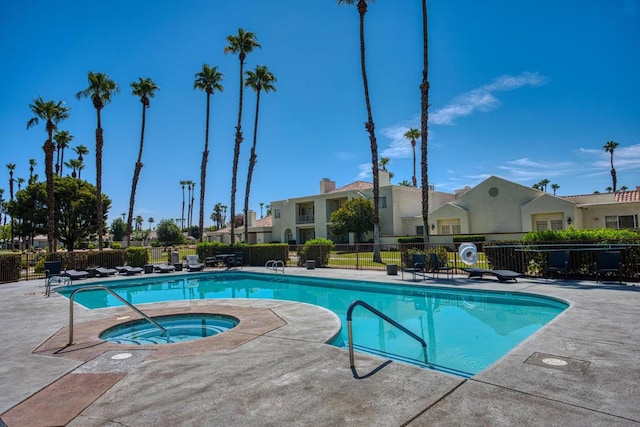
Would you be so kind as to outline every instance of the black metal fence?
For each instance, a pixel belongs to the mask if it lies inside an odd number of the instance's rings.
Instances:
[[[390,266],[397,268],[409,267],[412,253],[437,253],[440,260],[448,262],[456,273],[464,274],[463,267],[511,270],[533,277],[544,277],[549,253],[553,251],[568,250],[570,254],[568,277],[575,280],[595,280],[595,261],[599,251],[620,251],[622,262],[622,280],[629,282],[640,282],[640,240],[610,243],[574,242],[538,242],[534,243],[512,242],[477,242],[478,252],[474,264],[467,264],[468,258],[463,260],[459,252],[459,244],[413,243],[379,244],[380,259],[374,260],[374,244],[336,244],[332,246],[318,246],[311,252],[303,245],[291,245],[283,251],[281,247],[273,253],[255,250],[250,245],[244,248],[245,255],[244,260],[247,265],[263,266],[266,258],[272,256],[278,258],[288,266],[308,266],[307,261],[313,260],[313,268],[332,268],[385,271]],[[0,282],[45,278],[44,260],[61,260],[63,268],[80,270],[97,266],[110,268],[125,264],[124,251],[76,251],[51,254],[35,252],[0,254]],[[195,246],[171,248],[153,247],[147,249],[150,264],[181,262],[188,255],[198,254]]]

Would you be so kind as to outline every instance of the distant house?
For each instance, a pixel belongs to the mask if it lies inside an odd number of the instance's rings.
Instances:
[[[357,181],[336,189],[336,183],[324,177],[320,182],[320,193],[312,195],[271,202],[271,210],[273,217],[272,236],[275,241],[301,243],[314,238],[328,238],[337,243],[354,243],[354,235],[336,235],[332,230],[330,217],[333,212],[339,208],[342,203],[353,198],[362,197],[372,200],[373,185],[367,182]],[[382,243],[396,243],[398,237],[405,234],[403,218],[419,215],[422,210],[422,196],[420,188],[391,185],[388,172],[379,170],[379,199],[380,235]],[[436,208],[453,199],[453,194],[436,192],[431,188],[429,201],[430,209]],[[364,239],[372,239],[370,234]]]
[[[256,220],[256,212],[251,210],[248,213],[248,236],[244,236],[244,225],[239,227],[235,227],[236,241],[251,244],[272,243],[272,216],[267,216]],[[215,241],[230,244],[230,227],[225,225],[225,228],[211,232],[205,230],[204,237],[204,241]]]

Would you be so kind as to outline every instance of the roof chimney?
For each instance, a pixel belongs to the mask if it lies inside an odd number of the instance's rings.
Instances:
[[[331,192],[335,190],[336,186],[336,185],[335,181],[332,181],[327,178],[323,178],[320,182],[320,194],[323,194]]]

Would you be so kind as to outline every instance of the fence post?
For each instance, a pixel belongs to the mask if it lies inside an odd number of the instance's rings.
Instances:
[[[355,250],[356,256],[356,270],[359,270],[359,245],[357,243],[355,244],[356,252]]]

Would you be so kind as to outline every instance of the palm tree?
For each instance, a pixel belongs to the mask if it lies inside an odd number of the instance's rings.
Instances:
[[[142,114],[141,137],[137,160],[135,164],[130,198],[126,237],[127,245],[130,246],[132,227],[133,215],[135,200],[137,186],[141,170],[143,166],[141,161],[143,151],[145,127],[146,123],[146,110],[150,104],[150,98],[154,97],[156,92],[159,88],[151,78],[139,78],[139,82],[131,82],[132,95],[140,97],[140,101],[142,105]]]
[[[215,91],[222,92],[224,87],[221,84],[223,74],[219,72],[217,66],[211,67],[207,64],[203,64],[202,71],[195,75],[194,89],[200,89],[206,93],[206,114],[205,137],[205,143],[202,155],[201,170],[200,201],[199,216],[199,240],[203,243],[204,231],[204,214],[205,192],[207,165],[209,150],[208,151],[209,139],[210,107],[210,100],[211,96]]]
[[[135,217],[135,227],[136,231],[138,231],[142,230],[143,221],[144,221],[143,217],[139,215]]]
[[[623,192],[628,190],[628,187],[623,185],[623,186],[620,187],[620,191],[624,191]]]
[[[382,157],[379,162],[380,166],[380,167],[383,171],[387,171],[387,165],[389,164],[390,160],[390,158],[386,157]]]
[[[196,182],[192,181],[189,181],[189,192],[190,196],[189,213],[188,212],[189,219],[188,224],[189,222],[189,228],[190,230],[193,224],[193,212],[195,197],[195,188]]]
[[[81,180],[81,175],[80,171],[84,168],[83,156],[85,156],[90,153],[89,152],[88,148],[83,145],[79,145],[73,149],[75,151],[78,156],[78,167],[77,165],[78,173],[77,178]]]
[[[80,168],[84,167],[81,161],[77,159],[70,159],[69,161],[64,163],[65,164],[63,165],[72,170],[71,177],[79,179],[80,173]]]
[[[152,228],[152,223],[156,222],[154,221],[156,220],[152,217],[149,217],[147,221],[148,221],[149,225],[149,230],[153,229]]]
[[[14,196],[14,181],[15,181],[13,177],[16,164],[10,163],[6,165],[6,166],[9,171],[9,177],[10,175],[9,181],[10,197],[9,201],[13,200]]]
[[[260,218],[263,218],[263,210],[264,202],[261,202],[259,203],[261,211],[260,214]]]
[[[70,142],[75,138],[67,131],[58,131],[54,136],[54,140],[56,141],[57,153],[57,159],[55,168],[55,172],[58,176],[62,176],[62,167],[64,163],[64,150],[68,147]]]
[[[422,0],[423,47],[423,66],[422,81],[420,85],[421,99],[421,174],[422,196],[423,237],[426,244],[429,240],[428,212],[429,200],[428,169],[428,164],[427,160],[428,154],[428,121],[429,91],[430,85],[428,79],[428,27],[427,0]]]
[[[547,190],[547,186],[550,182],[550,180],[548,179],[542,179],[539,184],[541,190],[546,192]]]
[[[111,100],[112,96],[119,92],[119,85],[107,75],[99,72],[95,73],[89,70],[88,74],[89,86],[76,94],[76,99],[87,98],[91,98],[94,107],[97,113],[96,142],[96,206],[98,238],[98,250],[103,251],[103,232],[104,228],[103,221],[102,192],[102,150],[104,142],[103,135],[103,130],[101,124],[101,111]]]
[[[559,184],[555,183],[551,184],[551,187],[553,191],[553,195],[555,196],[557,191],[560,187]]]
[[[338,4],[357,4],[357,8],[359,13],[360,33],[360,58],[366,107],[367,111],[367,122],[365,122],[365,127],[369,134],[370,144],[372,159],[373,187],[374,221],[374,241],[373,262],[382,262],[380,254],[379,207],[379,183],[377,142],[375,134],[375,127],[372,115],[368,84],[365,61],[364,17],[367,11],[367,3],[374,0],[338,0]]]
[[[25,179],[21,177],[18,177],[16,180],[18,184],[18,191],[22,190],[21,189],[21,185],[25,182]]]
[[[180,184],[182,189],[182,208],[181,219],[180,230],[183,231],[184,229],[184,222],[185,216],[184,218],[185,202],[185,192],[184,194],[185,186],[188,181],[184,180],[180,180]]]
[[[29,159],[30,169],[30,175],[28,183],[30,185],[37,181],[34,180],[34,170],[36,165],[37,167],[37,163],[35,159],[31,158]]]
[[[612,192],[612,188],[611,186],[607,186],[605,189],[606,192],[608,193]]]
[[[613,157],[615,149],[619,146],[619,143],[614,141],[608,141],[603,147],[604,151],[610,154],[611,170],[612,182],[612,191],[616,193],[617,183],[616,169],[614,168]]]
[[[406,180],[401,181],[398,185],[402,186],[406,186],[407,187],[412,186],[412,183],[405,179]],[[415,181],[413,184],[414,188],[415,186]]]
[[[245,219],[244,223],[245,241],[248,241],[248,220],[249,198],[253,171],[257,160],[256,149],[260,97],[262,90],[266,93],[272,91],[276,91],[274,84],[277,80],[273,73],[269,71],[267,67],[259,64],[254,71],[247,71],[246,86],[252,88],[256,93],[256,107],[254,127],[253,140],[250,155],[245,197],[244,210],[244,215]]]
[[[409,139],[411,144],[413,155],[413,171],[412,182],[414,187],[417,187],[416,168],[416,153],[415,149],[416,143],[416,139],[420,137],[420,131],[415,128],[410,128],[404,135],[405,138]]]
[[[224,49],[224,53],[229,53],[238,54],[240,64],[239,77],[240,75],[238,120],[236,128],[232,176],[231,199],[231,219],[235,218],[235,198],[237,182],[237,173],[240,148],[243,138],[241,126],[242,117],[243,95],[243,89],[244,61],[248,53],[252,52],[254,48],[261,47],[257,41],[254,33],[246,31],[240,28],[237,36],[233,35],[226,36],[228,44]],[[235,235],[234,231],[235,227],[234,221],[231,221],[230,238],[232,246],[235,242]]]
[[[55,146],[53,142],[53,133],[57,128],[57,124],[62,120],[68,118],[70,108],[63,105],[63,102],[45,101],[40,96],[29,106],[35,116],[27,122],[27,129],[39,123],[39,120],[47,121],[45,126],[48,137],[44,144],[43,149],[45,153],[45,172],[47,183],[47,230],[48,252],[56,252],[55,235],[55,203],[54,192],[53,169],[53,155],[55,150]]]

